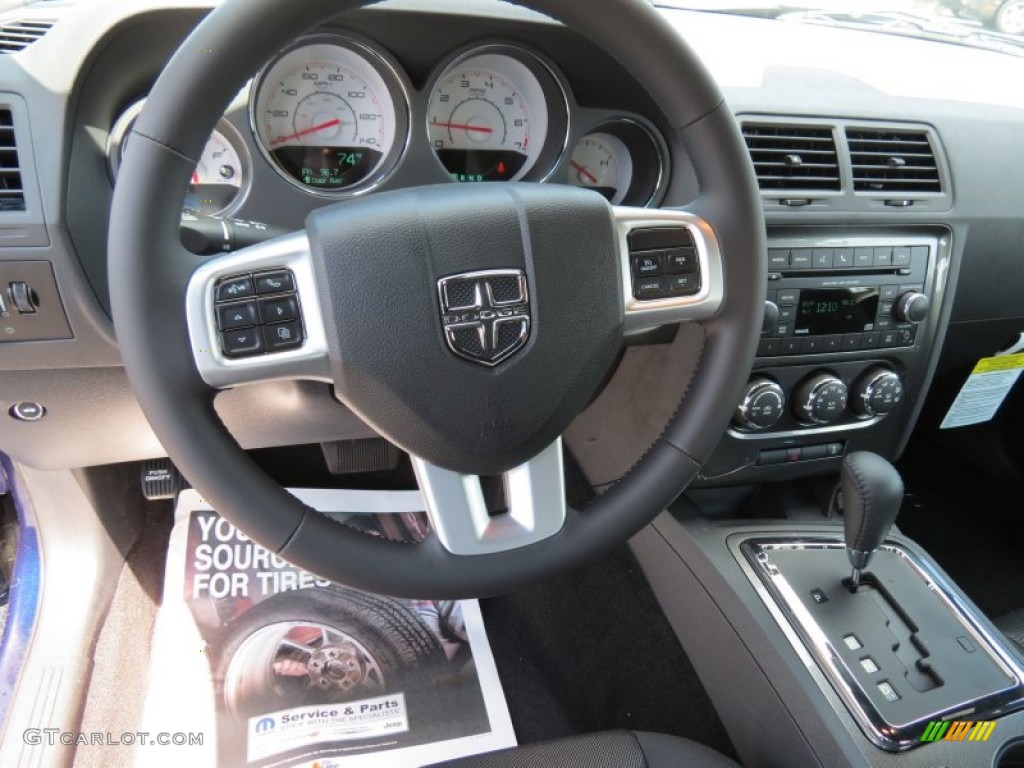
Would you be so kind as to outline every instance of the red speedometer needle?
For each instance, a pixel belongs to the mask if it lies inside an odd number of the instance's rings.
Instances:
[[[269,143],[272,146],[316,132],[329,127],[340,125],[342,121],[338,117],[334,119],[318,124],[292,134],[275,138]]]
[[[574,161],[570,161],[571,166],[580,174],[587,178],[591,183],[596,185],[599,183],[599,179],[595,176],[584,166]]]
[[[493,133],[493,128],[482,126],[475,126],[466,124],[448,123],[441,123],[436,121],[431,124],[438,127],[445,127],[451,129],[459,129],[469,131],[473,131],[485,133]]]

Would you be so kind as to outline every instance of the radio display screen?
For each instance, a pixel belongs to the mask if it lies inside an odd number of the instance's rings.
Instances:
[[[879,289],[875,287],[856,287],[844,289],[803,289],[800,293],[794,329],[794,335],[826,335],[859,332],[870,330],[875,322],[879,303]]]

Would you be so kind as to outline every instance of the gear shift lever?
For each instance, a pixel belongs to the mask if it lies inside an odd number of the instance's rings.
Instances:
[[[861,571],[865,568],[875,550],[879,547],[892,525],[899,511],[904,495],[904,487],[900,475],[892,464],[877,454],[866,452],[854,452],[844,458],[841,469],[841,489],[843,502],[845,542],[848,556],[853,570],[851,579],[855,590],[859,584]]]

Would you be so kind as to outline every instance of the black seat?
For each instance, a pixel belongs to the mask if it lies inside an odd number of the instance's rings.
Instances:
[[[737,768],[737,763],[698,743],[677,737],[654,733],[625,731],[612,731],[565,738],[553,741],[525,745],[514,748],[437,764],[431,768]]]

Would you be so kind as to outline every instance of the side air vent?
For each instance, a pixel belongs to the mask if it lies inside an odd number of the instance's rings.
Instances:
[[[939,172],[934,153],[927,133],[923,131],[904,131],[847,127],[846,132],[855,191],[885,194],[938,193],[942,191]]]
[[[0,212],[25,211],[25,199],[14,134],[13,115],[9,108],[0,107]]]
[[[841,187],[837,151],[832,128],[798,125],[743,123],[742,130],[762,191],[840,191]]]
[[[24,49],[45,35],[56,22],[52,20],[42,19],[23,19],[4,23],[0,27],[0,53],[14,53]]]

